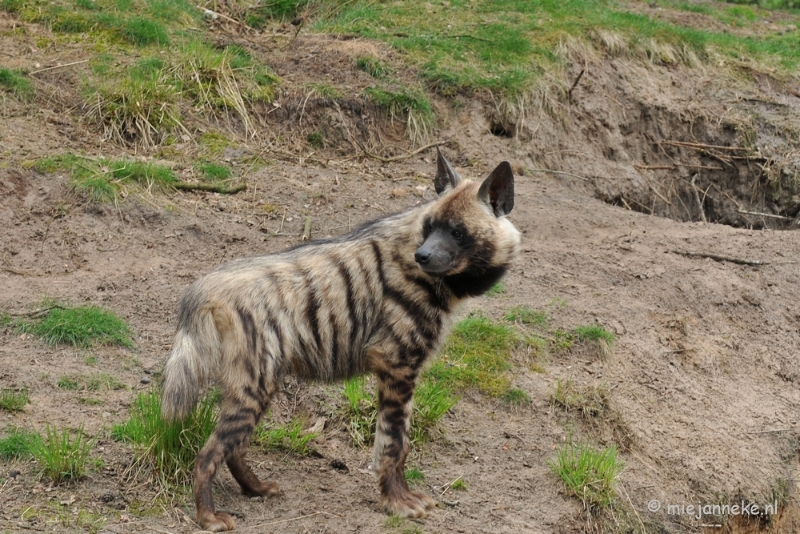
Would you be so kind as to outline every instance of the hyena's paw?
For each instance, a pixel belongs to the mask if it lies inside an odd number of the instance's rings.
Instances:
[[[197,513],[197,522],[204,530],[212,532],[221,532],[233,530],[235,529],[235,522],[231,516],[225,513],[220,512],[214,513],[209,511],[205,513]]]
[[[246,496],[251,497],[262,496],[268,498],[276,496],[282,493],[277,483],[269,481],[259,481],[259,485],[246,488],[242,486],[242,493]]]
[[[436,504],[435,500],[429,496],[421,493],[406,491],[385,500],[384,507],[388,513],[408,518],[424,518],[426,515],[426,510],[433,508]]]

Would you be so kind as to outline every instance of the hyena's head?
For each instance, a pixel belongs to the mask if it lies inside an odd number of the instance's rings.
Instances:
[[[514,179],[509,162],[501,162],[482,183],[462,179],[439,151],[434,185],[440,197],[425,212],[420,236],[421,244],[415,254],[415,259],[420,268],[429,275],[443,278],[445,282],[458,297],[473,296],[483,293],[498,281],[513,258],[518,254],[520,243],[519,231],[505,217],[514,207]]]

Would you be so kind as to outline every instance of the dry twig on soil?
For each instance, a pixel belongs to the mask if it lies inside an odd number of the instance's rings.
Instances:
[[[757,266],[769,265],[770,261],[754,260],[744,259],[710,253],[703,253],[683,251],[676,250],[672,250],[669,252],[676,254],[692,258],[706,258],[721,262],[729,262],[742,265]]]

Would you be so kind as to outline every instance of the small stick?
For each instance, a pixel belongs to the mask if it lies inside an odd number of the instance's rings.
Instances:
[[[32,273],[28,272],[28,271],[16,269],[9,267],[3,267],[2,270],[10,273],[22,276],[32,276]]]
[[[721,262],[729,262],[742,265],[757,266],[769,265],[770,261],[753,260],[743,259],[709,253],[698,253],[674,250],[671,250],[670,252],[688,257],[706,258]]]
[[[657,191],[655,187],[648,183],[648,185],[655,194],[662,200],[667,204],[672,207],[674,207],[674,205],[660,193]]]
[[[580,71],[572,85],[568,91],[568,101],[572,102],[572,93],[580,81],[585,72],[585,68]]]
[[[758,434],[771,433],[775,433],[791,431],[793,429],[789,428],[782,428],[780,429],[775,429],[758,431],[748,432],[748,434]]]
[[[198,6],[194,6],[199,10],[203,12],[204,14],[209,13],[218,17],[222,18],[239,25],[247,29],[253,29],[245,24],[237,20],[218,12],[212,10],[207,8],[202,8]]]
[[[712,149],[732,151],[747,151],[751,149],[739,147],[731,147],[698,143],[686,142],[678,141],[666,140],[664,141],[659,141],[658,144],[663,144],[675,146],[682,146],[701,149]]]
[[[431,143],[406,154],[387,158],[368,152],[365,147],[358,142],[358,145],[364,153],[366,155],[369,157],[386,163],[406,159],[412,157],[417,154],[423,151],[443,143],[439,141]]]
[[[306,215],[304,223],[304,228],[301,241],[306,241],[310,239],[311,223],[311,217]]]
[[[527,445],[524,439],[519,436],[507,431],[503,431],[506,438],[515,438],[519,440],[525,445]]]
[[[581,179],[587,181],[591,180],[587,177],[569,172],[537,168],[526,168],[525,171],[528,172],[539,172],[555,174],[560,175],[564,175]]]
[[[89,59],[85,59],[87,60],[82,60],[60,65],[53,66],[41,69],[29,73],[27,74],[32,75],[51,70],[72,66],[90,61]]]
[[[201,191],[216,192],[222,194],[235,194],[247,189],[247,184],[242,184],[232,187],[226,187],[221,185],[205,184],[198,184],[183,182],[179,182],[173,185],[176,189],[188,191],[200,190]]]
[[[771,214],[767,213],[757,212],[745,210],[740,208],[737,212],[744,214],[759,216],[770,218],[774,218],[784,220],[793,220],[792,218],[780,215]]]
[[[709,170],[717,170],[719,171],[724,170],[722,167],[708,166],[701,165],[683,164],[678,163],[673,165],[657,165],[651,166],[634,164],[633,166],[638,169],[645,170],[673,170],[679,167],[698,169]]]
[[[10,316],[15,317],[34,317],[45,313],[51,310],[56,309],[67,309],[63,306],[59,305],[55,305],[36,310],[30,312],[16,313],[9,313]]]
[[[695,182],[697,177],[696,173],[692,178],[691,183],[693,190],[695,199],[699,209],[701,218],[704,223],[708,222],[704,212],[703,204],[701,202],[697,186],[696,187]]]

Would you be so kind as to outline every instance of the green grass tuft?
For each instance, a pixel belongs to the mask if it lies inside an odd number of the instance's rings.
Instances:
[[[485,294],[488,297],[500,296],[506,292],[505,284],[503,280],[500,280],[489,289]]]
[[[94,439],[88,439],[84,434],[82,426],[77,429],[74,438],[69,430],[65,429],[60,432],[48,425],[46,430],[46,434],[38,445],[34,447],[32,452],[44,474],[56,484],[67,481],[78,480],[85,476],[90,451],[94,444]]]
[[[547,325],[548,319],[546,312],[533,310],[526,306],[518,306],[510,310],[505,314],[504,319],[507,321],[524,325],[532,325],[540,327],[543,327]]]
[[[609,354],[614,344],[615,340],[615,335],[599,325],[590,325],[578,326],[573,329],[574,338],[579,342],[590,343],[596,343],[604,354]]]
[[[386,78],[391,74],[391,70],[387,64],[376,57],[371,55],[369,56],[360,56],[356,58],[356,67],[360,70],[365,72],[374,78],[381,80]]]
[[[418,484],[425,480],[425,476],[423,472],[417,468],[410,468],[406,469],[404,474],[406,481],[413,485],[414,484]]]
[[[138,469],[148,471],[165,487],[172,484],[190,485],[192,478],[192,472],[195,458],[215,427],[217,418],[215,408],[218,394],[213,390],[203,398],[187,418],[180,422],[166,422],[161,417],[161,399],[158,392],[140,393],[130,410],[129,420],[113,427],[111,434],[115,439],[133,444],[135,448],[135,463]]]
[[[308,134],[306,138],[309,143],[313,148],[318,149],[323,148],[325,143],[323,134],[319,131],[315,131]]]
[[[556,458],[548,463],[550,468],[564,483],[569,493],[581,500],[588,509],[595,511],[609,506],[615,501],[615,488],[618,477],[622,469],[622,464],[617,455],[617,449],[613,445],[603,449],[597,449],[584,442],[575,443],[571,440],[562,447],[557,450]]]
[[[28,390],[24,388],[18,391],[12,389],[4,388],[0,392],[0,409],[11,412],[21,411],[30,402]]]
[[[95,373],[88,376],[74,376],[66,375],[59,378],[57,385],[60,389],[73,390],[90,391],[94,392],[104,390],[117,390],[124,389],[126,386],[113,376],[105,373]]]
[[[361,447],[370,444],[374,438],[377,414],[377,401],[368,389],[366,377],[360,376],[346,380],[342,391],[347,403],[344,409],[348,425],[348,429],[355,447]]]
[[[311,443],[317,437],[316,433],[303,431],[305,420],[301,418],[297,418],[284,425],[270,425],[263,423],[258,427],[254,433],[254,441],[266,452],[271,449],[277,449],[292,453],[301,456],[308,456],[316,451]]]
[[[523,390],[514,388],[507,391],[501,396],[502,400],[510,405],[519,407],[520,406],[527,405],[531,403],[531,399],[528,393]]]
[[[0,439],[0,459],[7,460],[28,458],[33,456],[35,451],[42,445],[41,441],[41,437],[38,433],[30,432],[14,427],[7,429],[7,437]]]
[[[20,329],[24,332],[33,334],[43,338],[45,342],[51,345],[63,343],[81,347],[87,347],[95,344],[108,345],[133,346],[130,329],[124,321],[112,313],[97,307],[92,306],[72,308],[56,307],[49,310],[45,316],[37,322],[20,324]]]
[[[414,408],[411,419],[411,442],[420,443],[430,440],[439,421],[458,401],[447,387],[430,380],[424,379],[417,385],[414,395]]]
[[[466,482],[465,482],[461,476],[454,481],[450,484],[451,489],[461,491],[466,491],[468,487]]]
[[[195,165],[195,169],[199,171],[203,179],[212,182],[218,182],[230,179],[232,176],[232,169],[227,166],[207,162],[203,163],[199,163]]]
[[[34,90],[31,82],[22,71],[13,69],[4,68],[0,68],[0,90],[8,92],[21,101],[28,101],[32,99],[34,95]]]
[[[518,337],[514,330],[508,326],[495,323],[485,317],[479,316],[467,318],[457,323],[439,356],[423,373],[423,377],[454,391],[475,388],[490,396],[497,397],[502,395],[512,387],[506,372],[511,368],[511,352],[517,342]]]
[[[173,171],[162,165],[129,160],[90,159],[70,154],[66,154],[40,159],[33,166],[40,172],[52,173],[60,170],[69,172],[72,177],[72,187],[95,202],[109,202],[118,199],[121,190],[127,186],[134,186],[142,190],[168,190],[179,180]]]
[[[155,44],[164,46],[170,43],[169,33],[163,25],[155,21],[143,18],[136,17],[127,20],[121,24],[119,31],[120,36],[127,42],[139,46],[145,46]]]
[[[367,97],[379,107],[388,113],[391,120],[401,117],[405,117],[407,132],[410,138],[414,141],[427,137],[432,130],[435,120],[433,110],[429,100],[421,91],[405,87],[398,92],[372,87],[365,90]]]

